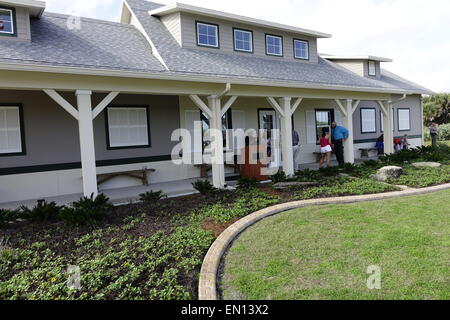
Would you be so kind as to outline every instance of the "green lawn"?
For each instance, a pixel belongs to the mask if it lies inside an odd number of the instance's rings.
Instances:
[[[221,283],[224,299],[450,299],[450,209],[448,202],[450,190],[427,195],[348,205],[333,205],[298,209],[265,219],[245,231],[234,243],[225,260],[224,273]],[[381,289],[369,290],[366,284],[369,276],[366,272],[370,265],[381,266]]]

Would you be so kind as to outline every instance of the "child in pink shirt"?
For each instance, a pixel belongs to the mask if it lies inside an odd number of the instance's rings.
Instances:
[[[321,150],[320,167],[321,169],[325,160],[326,160],[327,167],[331,167],[331,156],[332,150],[330,134],[328,132],[324,132],[320,140]]]

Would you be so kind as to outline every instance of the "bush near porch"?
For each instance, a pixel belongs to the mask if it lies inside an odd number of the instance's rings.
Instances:
[[[278,174],[277,181],[291,181],[318,182],[318,186],[293,188],[283,191],[275,190],[272,185],[259,185],[255,187],[252,181],[240,180],[240,188],[234,191],[217,191],[211,194],[190,196],[173,199],[165,199],[162,193],[143,195],[143,203],[112,207],[103,201],[96,203],[105,213],[93,220],[69,224],[60,213],[67,209],[44,204],[35,211],[40,220],[24,216],[22,212],[29,212],[24,208],[14,211],[0,210],[0,299],[193,299],[197,297],[198,276],[203,258],[215,237],[237,220],[255,211],[279,203],[302,199],[376,193],[397,190],[395,186],[374,181],[369,177],[381,166],[394,163],[405,167],[406,175],[393,184],[403,183],[418,187],[450,181],[450,148],[442,147],[437,151],[442,155],[444,166],[440,169],[417,169],[410,166],[410,162],[419,161],[437,152],[433,149],[413,150],[407,155],[385,157],[384,162],[368,161],[360,165],[346,165],[341,168],[323,169],[319,171],[307,170],[299,172],[291,180]],[[70,264],[81,268],[81,290],[69,290],[66,284],[68,278],[67,269]],[[96,202],[85,199],[78,205],[89,210]],[[28,219],[13,223],[18,217]],[[404,164],[405,158],[411,159]]]

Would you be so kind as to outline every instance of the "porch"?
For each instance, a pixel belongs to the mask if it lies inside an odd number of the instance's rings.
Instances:
[[[17,106],[19,130],[22,135],[22,150],[0,156],[0,203],[12,205],[18,201],[33,202],[37,199],[44,199],[48,201],[69,202],[77,199],[82,195],[88,196],[102,192],[109,196],[115,203],[136,199],[140,193],[153,189],[161,189],[170,195],[178,195],[192,192],[191,182],[201,176],[199,168],[192,164],[175,164],[170,154],[177,142],[172,139],[173,131],[180,128],[193,131],[192,120],[202,121],[202,117],[207,116],[209,129],[223,132],[223,118],[229,115],[229,129],[265,128],[261,121],[261,110],[269,110],[276,128],[281,131],[281,146],[292,146],[292,129],[299,131],[302,158],[300,165],[311,163],[317,150],[317,135],[321,127],[317,125],[317,110],[326,110],[329,115],[328,122],[335,120],[349,129],[351,134],[345,145],[346,162],[354,162],[358,154],[357,143],[374,145],[373,139],[380,133],[373,133],[370,139],[360,140],[353,135],[356,111],[361,102],[370,102],[379,109],[387,129],[393,121],[393,114],[387,111],[395,103],[390,94],[268,87],[175,81],[104,78],[100,82],[96,77],[67,75],[51,77],[47,74],[40,75],[15,72],[9,74],[10,83],[6,82],[0,90],[0,105]],[[222,150],[227,147],[227,139],[210,139],[212,162],[211,180],[216,188],[224,188],[226,172]],[[99,187],[96,175],[124,171],[137,170],[145,168],[157,170],[149,176],[150,187],[139,186],[136,181],[118,178]],[[109,112],[110,108],[131,108],[136,109],[136,123],[127,123],[135,129],[140,141],[125,141],[113,135],[122,129],[123,123],[114,123],[116,116],[120,118],[124,113]],[[288,176],[294,174],[293,148],[281,147],[282,168]],[[392,130],[385,130],[385,152],[392,152]],[[200,133],[200,140],[204,141],[203,133]],[[23,81],[28,75],[29,82]]]

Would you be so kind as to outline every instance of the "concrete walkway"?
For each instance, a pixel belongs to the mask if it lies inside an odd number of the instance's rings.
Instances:
[[[283,212],[298,208],[321,205],[336,204],[343,204],[379,200],[424,194],[444,190],[450,189],[450,184],[443,185],[420,189],[409,189],[387,193],[358,196],[337,197],[333,198],[317,199],[291,202],[278,205],[261,210],[249,215],[238,221],[223,232],[212,245],[204,259],[200,274],[199,285],[199,300],[218,300],[217,287],[217,276],[222,258],[229,246],[236,237],[252,225],[265,218]]]

